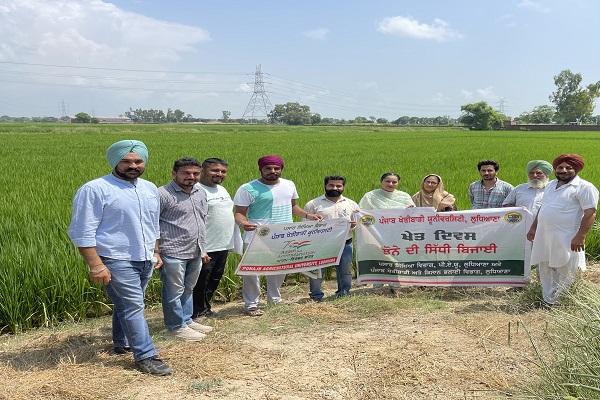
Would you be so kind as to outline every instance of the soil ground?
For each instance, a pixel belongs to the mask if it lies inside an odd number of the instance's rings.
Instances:
[[[401,288],[394,293],[387,287],[380,289],[356,287],[352,296],[317,303],[306,300],[307,284],[292,284],[283,288],[284,304],[268,307],[262,317],[244,316],[240,301],[217,305],[218,316],[204,321],[216,328],[204,341],[193,343],[174,340],[164,331],[160,307],[146,311],[151,331],[160,354],[176,371],[171,377],[149,377],[134,369],[130,356],[110,355],[110,317],[105,317],[52,328],[44,328],[18,335],[0,337],[0,399],[330,399],[489,399],[514,397],[520,384],[535,377],[537,370],[533,341],[543,349],[544,337],[552,320],[552,311],[522,306],[525,292],[515,292],[505,289],[460,289]],[[585,279],[599,283],[598,268],[585,273]],[[325,291],[332,295],[335,283],[327,282]]]

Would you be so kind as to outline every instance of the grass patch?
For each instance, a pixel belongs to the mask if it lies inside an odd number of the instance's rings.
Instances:
[[[223,382],[222,379],[214,378],[209,378],[194,382],[190,384],[190,388],[193,392],[202,393],[207,392],[214,388],[221,387]]]
[[[579,281],[570,293],[566,295],[562,306],[552,309],[550,329],[547,336],[547,341],[551,351],[549,356],[537,351],[537,362],[540,372],[538,379],[528,384],[524,389],[524,394],[533,399],[600,399],[600,291],[598,285]]]

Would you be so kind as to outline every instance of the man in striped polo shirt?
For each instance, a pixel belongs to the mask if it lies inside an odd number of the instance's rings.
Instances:
[[[295,185],[292,181],[280,177],[285,163],[281,157],[274,155],[262,156],[258,161],[258,165],[261,177],[243,185],[238,189],[234,197],[236,223],[245,231],[244,240],[245,245],[249,244],[257,227],[264,224],[287,223],[293,222],[293,216],[314,220],[322,219],[319,215],[308,213],[295,203],[298,197]],[[259,275],[244,275],[242,292],[246,313],[251,316],[259,316],[264,313],[258,308],[260,293]],[[274,304],[281,302],[280,288],[285,279],[285,274],[267,276],[267,301]]]
[[[192,320],[193,304],[193,293],[203,262],[207,263],[211,260],[206,251],[206,229],[205,225],[208,209],[205,191],[197,184],[202,165],[194,158],[182,158],[175,161],[172,172],[173,180],[168,184],[159,188],[160,204],[160,254],[164,264],[161,270],[163,315],[166,327],[172,335],[183,340],[194,341],[202,340],[212,327],[197,323]]]

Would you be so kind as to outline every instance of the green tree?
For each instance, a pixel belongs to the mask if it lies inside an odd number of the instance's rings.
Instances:
[[[594,103],[596,98],[600,97],[600,81],[589,85],[585,88],[581,88],[582,75],[578,73],[574,73],[569,70],[564,70],[554,77],[554,82],[556,86],[556,90],[548,97],[556,106],[555,121],[560,123],[577,122],[589,122],[594,110]]]
[[[319,113],[315,113],[311,115],[311,124],[314,125],[321,123],[322,119],[321,115]]]
[[[92,121],[92,117],[88,114],[84,112],[79,112],[81,113],[77,113],[75,116],[74,122],[81,123],[91,123]]]
[[[378,123],[376,124],[388,124],[388,120],[385,118],[377,118],[376,122]]]
[[[461,106],[461,110],[463,113],[459,119],[460,122],[475,130],[485,130],[498,129],[502,128],[505,116],[495,110],[485,102],[481,101],[482,102],[472,103]]]
[[[277,104],[274,108],[268,115],[270,123],[283,123],[289,125],[303,125],[311,123],[311,118],[310,107],[306,105],[302,105],[296,102],[289,102],[285,104]]]
[[[555,113],[554,108],[548,105],[542,105],[534,108],[531,111],[522,113],[518,118],[520,123],[531,123],[535,124],[552,123]]]
[[[229,121],[231,115],[231,111],[222,111],[222,121],[225,122]]]

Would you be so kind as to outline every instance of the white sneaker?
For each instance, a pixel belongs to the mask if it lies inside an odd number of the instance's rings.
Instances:
[[[192,322],[188,323],[187,327],[190,328],[195,331],[203,333],[203,334],[211,332],[213,329],[213,327],[207,325],[203,325],[198,323],[194,321],[190,321]]]
[[[205,334],[192,329],[186,326],[170,331],[170,334],[180,339],[188,341],[199,341],[203,340],[206,336]]]

